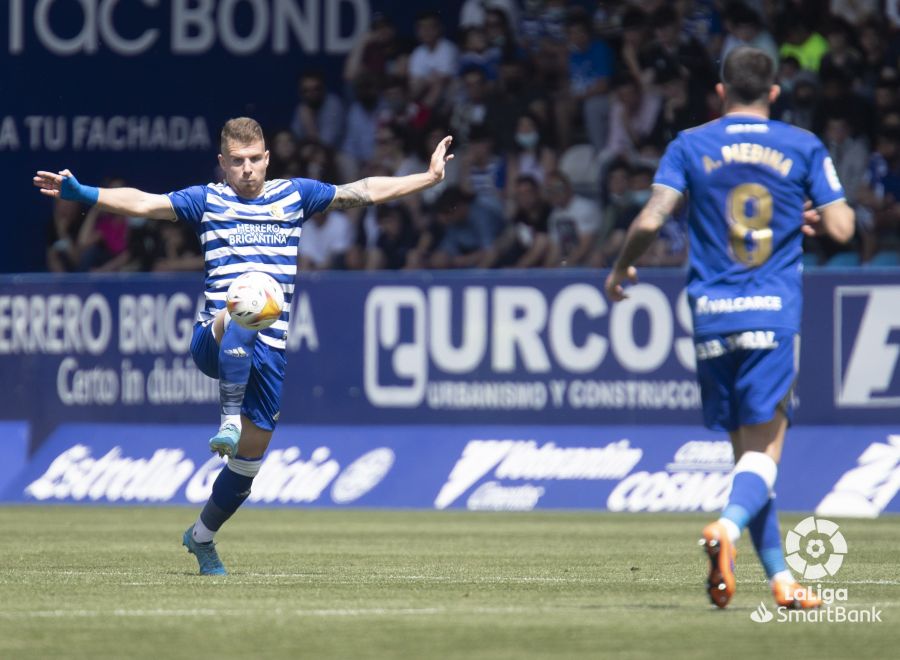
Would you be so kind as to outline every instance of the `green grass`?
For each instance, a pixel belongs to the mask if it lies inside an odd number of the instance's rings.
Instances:
[[[834,585],[848,587],[852,606],[883,608],[882,625],[751,623],[752,609],[771,600],[749,543],[740,546],[738,594],[727,611],[715,611],[701,593],[705,562],[695,543],[706,515],[482,514],[455,512],[244,510],[220,533],[219,550],[232,575],[224,578],[197,577],[195,560],[180,547],[180,536],[195,512],[176,508],[0,507],[0,658],[320,658],[478,658],[717,657],[896,657],[900,636],[900,526],[897,519],[840,522],[850,550]]]

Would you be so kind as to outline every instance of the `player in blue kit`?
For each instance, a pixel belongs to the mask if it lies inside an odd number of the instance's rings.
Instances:
[[[400,177],[372,177],[341,186],[305,179],[265,181],[269,157],[260,125],[250,117],[228,120],[221,133],[219,163],[225,174],[225,182],[187,188],[164,195],[150,194],[131,188],[96,188],[80,184],[70,171],[38,172],[33,181],[43,194],[93,205],[122,215],[186,222],[198,233],[204,252],[206,269],[205,292],[206,304],[195,326],[190,350],[197,365],[208,376],[219,379],[221,415],[219,432],[208,442],[212,451],[229,459],[214,483],[211,496],[196,521],[183,535],[183,544],[197,557],[201,574],[226,574],[215,548],[213,536],[249,496],[252,481],[258,472],[280,413],[280,400],[286,361],[285,348],[296,270],[302,222],[318,212],[382,203],[432,187],[444,178],[451,138],[444,138],[433,153],[428,172]],[[231,322],[224,305],[228,287],[241,273],[260,270],[276,279],[284,290],[285,306],[281,317],[266,330],[252,331]]]
[[[655,177],[651,197],[631,226],[621,254],[606,281],[607,295],[616,302],[628,296],[623,284],[636,280],[635,261],[652,243],[665,220],[685,196],[688,205],[690,256],[687,291],[691,310],[704,420],[708,428],[729,433],[734,450],[735,465],[730,496],[720,518],[703,529],[701,543],[710,561],[707,591],[713,603],[723,609],[735,592],[735,543],[747,527],[779,607],[816,608],[822,601],[796,583],[785,563],[773,492],[786,429],[792,416],[791,399],[796,372],[802,300],[802,234],[825,233],[841,243],[851,239],[855,221],[826,148],[813,134],[769,118],[769,106],[778,96],[772,60],[762,51],[741,46],[727,56],[717,90],[725,105],[724,117],[682,133],[668,146]],[[815,210],[803,213],[807,199]]]

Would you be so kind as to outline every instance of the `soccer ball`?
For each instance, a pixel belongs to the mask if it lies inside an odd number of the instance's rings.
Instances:
[[[260,330],[270,327],[280,316],[284,306],[284,297],[282,287],[270,276],[261,272],[247,272],[236,278],[229,286],[226,297],[226,307],[232,319],[242,327],[253,330]]]

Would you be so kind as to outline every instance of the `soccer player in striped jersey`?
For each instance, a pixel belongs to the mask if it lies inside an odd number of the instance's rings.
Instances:
[[[631,226],[620,256],[606,280],[607,295],[616,302],[628,296],[622,284],[636,279],[635,261],[652,243],[665,220],[687,192],[690,256],[687,291],[691,309],[704,420],[708,428],[729,433],[734,450],[735,464],[730,495],[720,518],[703,529],[701,544],[709,558],[707,592],[713,604],[724,609],[735,591],[734,545],[747,527],[779,607],[812,608],[822,603],[812,591],[798,585],[786,566],[775,504],[774,488],[786,430],[792,415],[792,389],[795,378],[802,299],[802,235],[822,231],[841,243],[853,235],[854,217],[825,146],[815,135],[769,118],[769,107],[780,91],[774,84],[774,65],[765,52],[743,46],[732,51],[725,60],[717,91],[725,105],[725,117],[681,133],[669,144],[656,173],[651,197]],[[804,203],[808,198],[817,211],[804,214]]]
[[[123,215],[186,222],[198,233],[204,252],[206,268],[205,292],[206,304],[194,328],[190,352],[202,372],[219,380],[221,413],[219,432],[208,442],[212,451],[228,457],[228,463],[215,481],[210,498],[194,524],[183,534],[183,544],[197,557],[201,574],[226,574],[212,541],[216,532],[249,496],[251,483],[258,472],[278,418],[286,360],[285,350],[302,223],[312,215],[330,209],[345,209],[390,201],[432,187],[444,178],[451,136],[439,142],[426,172],[400,177],[371,177],[349,184],[337,186],[307,179],[265,180],[269,157],[260,125],[251,118],[230,119],[222,129],[218,162],[225,174],[225,182],[191,187],[163,195],[151,194],[132,188],[98,188],[80,184],[68,169],[57,173],[38,171],[33,183],[47,196],[77,201]],[[265,330],[252,331],[231,322],[224,305],[228,285],[242,273],[256,270],[269,274],[281,284],[286,302],[281,318]]]

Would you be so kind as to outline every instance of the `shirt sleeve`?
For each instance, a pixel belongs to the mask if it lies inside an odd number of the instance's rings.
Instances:
[[[824,145],[816,138],[813,148],[806,180],[806,191],[815,208],[822,207],[845,198],[845,194],[834,165]]]
[[[687,164],[684,153],[683,138],[680,136],[669,144],[659,164],[653,183],[671,188],[683,194],[687,186],[686,168]]]
[[[189,224],[194,230],[199,232],[200,224],[203,216],[206,210],[206,186],[193,186],[184,189],[168,193],[166,195],[169,199],[173,207],[177,218]]]
[[[335,195],[336,189],[335,185],[320,182],[315,180],[300,178],[296,178],[291,180],[300,193],[303,204],[304,212],[304,220],[315,214],[325,210],[331,203]]]

